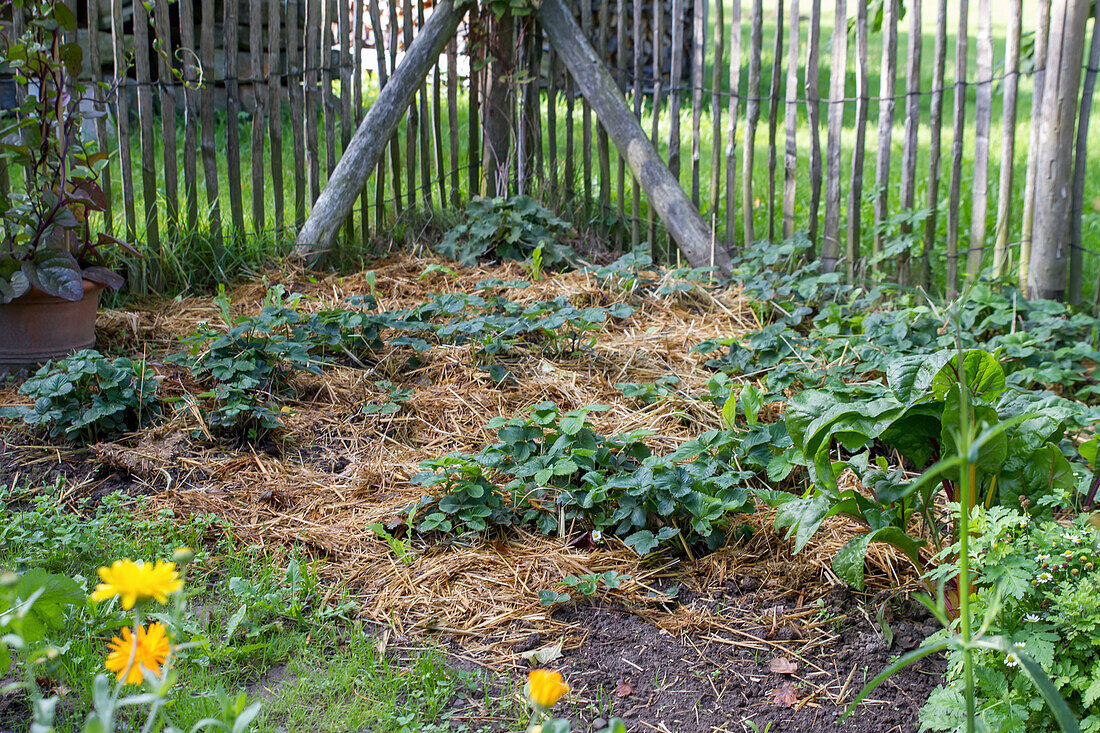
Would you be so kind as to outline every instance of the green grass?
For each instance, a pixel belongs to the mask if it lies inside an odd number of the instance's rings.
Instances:
[[[245,113],[239,118],[242,170],[241,190],[247,236],[237,237],[233,245],[216,253],[207,236],[186,231],[167,233],[172,252],[151,258],[167,261],[161,268],[171,273],[168,279],[172,284],[183,283],[191,273],[200,287],[242,271],[254,270],[277,259],[286,249],[287,232],[274,227],[274,198],[268,160],[263,194],[267,213],[266,230],[257,237],[252,235],[249,118]],[[726,192],[725,187],[726,97],[721,97],[722,134],[718,142],[712,139],[711,77],[715,63],[712,46],[714,14],[712,9],[707,44],[707,68],[700,135],[699,177],[701,206],[705,219],[719,222],[719,237],[724,234]],[[944,105],[937,242],[933,258],[935,279],[942,285],[947,198],[951,167],[955,27],[959,3],[953,0],[948,5],[948,29]],[[430,242],[432,229],[425,229],[426,211],[415,212],[395,205],[391,176],[386,189],[386,228],[375,232],[374,195],[375,186],[373,176],[366,185],[370,205],[369,236],[378,246]],[[1019,241],[1023,183],[1027,156],[1032,93],[1031,76],[1021,76],[1017,116],[1012,213],[1009,223],[1009,242]],[[617,164],[613,157],[609,196],[612,211],[600,213],[587,209],[585,202],[574,199],[572,206],[558,205],[565,215],[580,224],[601,223],[601,230],[619,236],[630,230],[617,212],[630,216],[633,195],[629,173],[621,201],[616,188]],[[858,209],[865,255],[869,253],[873,229],[872,201],[875,194],[874,178],[879,106],[875,101],[870,102],[865,161],[862,173],[864,193]],[[768,134],[767,105],[765,101],[756,137],[752,184],[755,203],[752,212],[757,237],[766,235]],[[796,135],[798,153],[795,212],[796,229],[804,229],[808,225],[810,132],[805,104],[798,104]],[[968,246],[974,149],[974,86],[967,88],[967,111],[961,180],[962,201],[959,212],[960,250]],[[994,236],[1001,150],[1004,133],[1001,118],[1001,83],[995,85],[990,144],[989,199],[987,211],[987,248],[991,250]],[[1099,249],[1094,243],[1100,238],[1100,166],[1092,165],[1087,168],[1085,191],[1084,246]],[[930,95],[921,96],[921,121],[917,159],[916,208],[924,208],[927,203],[930,131],[928,126]],[[890,182],[887,189],[890,212],[897,214],[901,174],[900,161],[904,131],[904,100],[898,101],[891,136]],[[449,168],[451,140],[458,144],[460,165],[467,166],[468,99],[460,93],[458,127],[451,131],[446,114],[441,114],[445,167]],[[842,237],[848,214],[848,193],[855,136],[855,103],[847,103],[845,109],[842,163]],[[282,167],[288,227],[294,226],[294,182],[297,169],[292,150],[289,109],[284,109]],[[689,91],[682,96],[680,157],[682,186],[690,193],[692,186],[692,126],[691,96]],[[936,18],[935,3],[924,3],[922,18],[922,56],[920,88],[926,92],[932,88],[932,59]],[[224,113],[219,113],[216,134],[219,157],[219,192],[223,223],[229,223],[229,186],[225,156],[227,128]],[[820,86],[822,97],[828,96],[831,57],[829,52],[833,23],[832,3],[822,3]],[[764,28],[761,93],[766,95],[773,68],[772,52],[775,30],[774,9],[769,6],[764,18]],[[1002,74],[1007,2],[997,0],[993,13],[995,55],[994,76]],[[869,97],[879,96],[882,35],[872,32],[869,41]],[[776,231],[781,230],[781,203],[783,187],[784,103],[778,108]],[[583,187],[581,99],[577,100],[573,123],[577,179],[571,183],[579,197]],[[559,160],[555,171],[547,167],[548,175],[563,175],[566,134],[566,102],[560,95],[557,102]],[[905,60],[908,41],[908,18],[899,21],[897,94],[905,94]],[[710,211],[712,153],[716,144],[721,152],[722,171],[717,210]],[[747,53],[750,9],[747,3],[742,9],[742,51],[741,94],[747,93]],[[667,157],[671,124],[666,95],[662,105],[658,146],[662,155]],[[853,99],[857,95],[854,37],[850,37],[845,96]],[[358,228],[343,249],[344,259],[354,265],[365,257]],[[800,66],[798,94],[801,98],[808,24],[807,8],[803,8],[798,57]],[[1095,257],[1085,255],[1085,297],[1091,297],[1100,268]],[[977,18],[971,17],[968,80],[975,81]],[[206,195],[199,165],[198,199],[200,203],[199,232],[208,230],[209,216],[205,208]],[[134,165],[139,239],[144,229],[140,169]],[[742,102],[739,108],[736,184],[739,188],[745,106]],[[322,184],[328,170],[324,126],[319,122],[318,143]],[[407,198],[408,184],[405,173],[405,121],[397,134],[401,147],[402,191]],[[591,172],[594,199],[599,200],[598,162],[593,143]],[[742,228],[739,190],[731,197],[737,209],[734,238],[739,244]],[[642,127],[649,132],[654,109],[648,93],[644,105]],[[1092,122],[1088,139],[1091,150],[1100,150],[1100,125]],[[365,80],[364,95],[368,106],[377,93],[374,77]],[[468,173],[464,167],[458,176],[462,199],[469,197]],[[118,165],[113,166],[116,183],[115,222],[122,222],[117,193]],[[549,180],[537,183],[537,194],[549,200]],[[824,127],[827,111],[823,103],[821,110],[821,146],[827,144]],[[726,53],[721,65],[724,77],[728,74],[729,40],[727,31]],[[135,124],[131,158],[138,162],[138,144]],[[163,224],[163,176],[158,177],[158,190]],[[437,212],[440,206],[438,190],[432,185],[432,199]],[[183,122],[181,117],[176,135],[182,146]],[[544,135],[547,98],[542,92]],[[426,203],[421,191],[416,204],[422,210]],[[732,6],[727,0],[725,12],[727,26]],[[1035,21],[1025,16],[1025,34]],[[156,147],[160,156],[161,144],[158,126]],[[790,48],[784,48],[784,59],[790,59]],[[643,195],[642,217],[648,216]],[[178,174],[182,196],[182,165]],[[785,66],[781,91],[785,95]],[[548,141],[543,141],[544,154],[548,152]],[[164,169],[158,156],[157,171]],[[991,252],[987,252],[986,263],[991,262]],[[433,151],[433,182],[436,177]],[[823,202],[818,216],[825,215]]]
[[[0,531],[0,569],[24,570],[39,568],[72,576],[90,591],[97,581],[95,569],[119,558],[154,559],[169,557],[175,548],[185,544],[198,550],[186,584],[190,614],[176,641],[208,641],[177,660],[179,678],[167,713],[183,731],[221,709],[215,691],[248,690],[252,698],[263,700],[260,730],[389,731],[436,731],[448,728],[438,721],[443,710],[457,696],[483,698],[482,710],[507,720],[519,720],[508,695],[497,692],[491,679],[458,670],[431,648],[415,649],[401,659],[381,655],[374,639],[355,618],[353,604],[321,578],[321,567],[296,549],[273,553],[239,544],[225,525],[211,516],[176,517],[151,511],[142,500],[111,494],[96,502],[81,501],[73,512],[64,504],[65,482],[31,491],[6,487],[0,494],[0,507],[8,521]],[[58,708],[57,730],[78,732],[89,709],[94,675],[102,673],[109,638],[129,621],[112,603],[76,609],[66,628],[82,629],[80,633],[57,632],[49,640],[61,653],[36,674],[66,689]]]

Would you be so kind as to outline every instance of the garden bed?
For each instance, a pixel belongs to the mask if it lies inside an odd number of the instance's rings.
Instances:
[[[520,264],[474,270],[403,256],[379,264],[370,274],[316,279],[305,273],[277,272],[228,293],[235,313],[256,313],[275,284],[304,296],[296,307],[303,312],[345,306],[347,297],[373,295],[380,309],[412,308],[438,294],[474,292],[487,277],[506,283],[497,290],[519,305],[565,297],[576,307],[632,306],[632,314],[577,336],[552,341],[520,340],[489,359],[475,344],[437,344],[426,350],[388,344],[368,361],[340,353],[317,374],[296,374],[280,417],[285,426],[259,441],[226,438],[204,421],[201,391],[189,373],[167,359],[198,325],[218,322],[219,311],[209,298],[151,300],[99,315],[99,350],[146,357],[162,377],[160,396],[173,401],[164,420],[126,439],[79,449],[34,438],[22,428],[11,427],[0,455],[0,482],[45,482],[58,472],[67,476],[66,501],[113,491],[150,495],[151,505],[184,516],[211,513],[230,523],[237,541],[261,546],[298,545],[323,561],[321,575],[345,588],[385,644],[442,645],[456,663],[499,673],[516,683],[530,664],[521,654],[561,644],[561,657],[547,664],[562,669],[576,693],[571,700],[576,723],[623,715],[635,730],[745,730],[744,719],[776,731],[827,731],[858,690],[895,654],[913,648],[934,626],[904,598],[917,584],[908,559],[885,544],[871,545],[864,595],[849,591],[833,574],[829,561],[858,528],[846,519],[832,518],[798,556],[772,527],[773,511],[762,506],[740,515],[724,547],[710,554],[676,546],[643,557],[612,535],[594,543],[582,528],[565,526],[547,537],[525,528],[491,529],[481,537],[424,535],[410,528],[405,517],[430,488],[410,483],[421,461],[458,451],[475,452],[495,439],[486,422],[550,400],[563,412],[600,403],[610,409],[587,416],[594,429],[607,436],[645,429],[644,443],[655,453],[666,453],[706,430],[721,427],[720,405],[699,397],[712,375],[692,348],[705,339],[734,336],[760,327],[751,304],[734,289],[715,289],[698,277],[640,291],[582,272],[548,275],[520,289],[506,284],[530,275]],[[940,678],[931,660],[876,691],[871,714],[845,724],[849,730],[914,730],[917,709]],[[623,578],[617,587],[547,607],[538,592],[558,587],[564,577],[610,572]],[[671,375],[680,381],[658,400],[629,395],[615,385],[654,383]],[[0,394],[5,403],[25,401],[9,383]],[[462,699],[449,713],[457,726],[465,716]],[[765,405],[762,420],[774,420],[782,404]]]

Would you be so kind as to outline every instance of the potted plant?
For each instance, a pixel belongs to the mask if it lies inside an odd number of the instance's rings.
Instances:
[[[76,39],[76,16],[60,0],[14,0],[14,6],[24,8],[27,29],[21,36],[0,38],[0,60],[10,69],[23,97],[14,114],[7,118],[1,130],[0,161],[12,179],[10,194],[0,202],[0,368],[37,363],[94,343],[94,324],[99,295],[104,287],[118,289],[124,278],[106,267],[100,249],[105,245],[120,245],[137,254],[126,244],[101,232],[93,237],[90,216],[107,208],[106,198],[96,181],[109,153],[89,149],[81,135],[82,109],[90,85],[79,80],[83,55]]]

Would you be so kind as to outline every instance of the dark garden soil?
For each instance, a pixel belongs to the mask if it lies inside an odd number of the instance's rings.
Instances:
[[[616,605],[599,602],[578,605],[556,613],[563,621],[587,629],[584,644],[548,665],[563,672],[573,691],[555,713],[570,718],[574,731],[599,731],[611,716],[624,718],[630,731],[684,733],[753,731],[751,723],[772,733],[814,733],[832,731],[883,733],[917,731],[917,711],[940,680],[945,664],[941,657],[931,657],[903,671],[877,688],[852,717],[841,721],[845,708],[865,683],[898,655],[913,648],[938,627],[918,604],[886,601],[892,646],[866,617],[870,607],[840,586],[824,599],[819,618],[827,621],[832,641],[812,653],[793,655],[767,645],[772,640],[791,640],[803,633],[798,623],[771,628],[744,626],[742,635],[679,638]],[[690,608],[728,609],[736,616],[756,605],[756,597],[732,584],[728,593],[685,601]],[[465,721],[473,727],[487,720],[478,703],[459,698],[447,713],[453,727]],[[547,641],[536,634],[524,646],[538,647]],[[514,684],[522,687],[524,671],[516,670]],[[471,668],[468,658],[455,657],[456,665]]]

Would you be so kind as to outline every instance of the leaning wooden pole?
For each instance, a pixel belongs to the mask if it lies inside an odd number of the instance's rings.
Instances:
[[[362,121],[313,207],[297,238],[294,255],[313,265],[318,264],[330,249],[338,231],[350,213],[370,174],[377,166],[384,149],[419,89],[447,44],[455,35],[460,21],[472,4],[469,0],[442,0],[437,5]]]
[[[724,247],[712,247],[711,233],[697,209],[661,159],[628,107],[624,98],[601,59],[596,53],[561,0],[543,0],[537,12],[541,23],[555,51],[565,63],[577,86],[596,114],[599,121],[627,162],[668,231],[690,263],[696,267],[716,265],[726,272],[730,266],[729,256]]]

